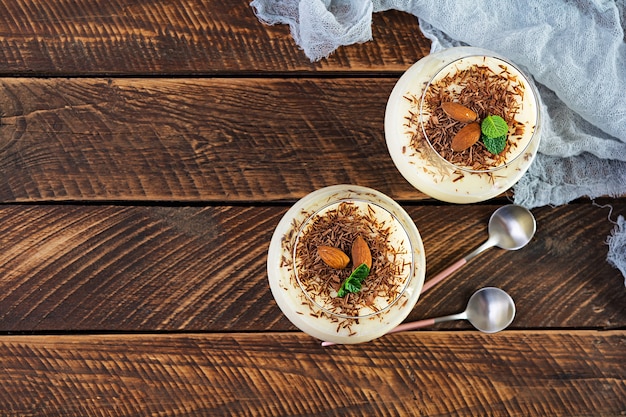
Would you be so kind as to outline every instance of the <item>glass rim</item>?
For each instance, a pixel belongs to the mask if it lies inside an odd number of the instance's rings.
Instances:
[[[507,167],[512,164],[524,155],[533,142],[539,131],[540,115],[539,106],[540,106],[537,89],[526,74],[510,61],[494,54],[483,53],[481,54],[470,54],[472,53],[457,58],[452,61],[447,63],[433,75],[425,86],[420,97],[419,116],[419,125],[429,149],[447,166],[452,169],[457,169],[470,174],[488,174],[496,172]],[[504,163],[487,169],[474,169],[467,166],[458,165],[450,161],[441,155],[433,146],[424,128],[424,118],[423,113],[425,97],[426,93],[433,82],[445,71],[451,66],[459,61],[473,57],[486,57],[498,60],[514,68],[520,74],[524,81],[526,86],[532,91],[535,108],[535,118],[534,129],[532,135],[524,147],[518,151],[517,155],[510,160],[506,159]]]
[[[415,255],[412,241],[409,233],[400,218],[379,203],[367,199],[362,197],[355,196],[353,197],[339,198],[336,200],[330,201],[318,209],[304,220],[297,231],[292,250],[293,271],[297,282],[302,292],[305,296],[314,306],[330,316],[345,319],[364,319],[380,315],[392,308],[403,296],[414,278],[415,270]],[[378,207],[387,213],[401,226],[402,230],[406,235],[409,248],[410,264],[410,269],[406,277],[401,289],[395,298],[382,309],[367,314],[354,316],[352,315],[339,313],[319,304],[309,293],[304,287],[298,273],[297,255],[298,243],[303,232],[309,223],[321,212],[333,205],[337,205],[343,202],[356,202],[354,201],[374,205]]]

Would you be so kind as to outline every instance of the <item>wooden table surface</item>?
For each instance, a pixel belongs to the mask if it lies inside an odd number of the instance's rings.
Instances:
[[[375,14],[372,42],[340,48],[328,59],[312,64],[294,43],[287,26],[264,26],[246,2],[195,0],[0,0],[0,281],[0,414],[5,416],[374,415],[610,416],[626,414],[626,293],[623,276],[606,262],[609,211],[583,198],[564,206],[532,209],[539,227],[529,246],[518,251],[490,250],[422,296],[407,321],[459,312],[476,289],[489,285],[504,288],[516,301],[517,315],[509,330],[489,335],[476,331],[466,322],[453,322],[414,332],[393,334],[369,343],[327,348],[289,323],[272,298],[266,275],[267,248],[274,229],[290,205],[311,191],[344,182],[374,188],[396,199],[416,222],[425,244],[428,278],[487,239],[486,223],[494,209],[510,202],[510,193],[480,204],[454,205],[434,201],[410,186],[395,168],[384,143],[383,120],[386,101],[396,81],[409,66],[429,52],[430,44],[420,33],[416,17],[394,11]],[[613,206],[611,218],[626,214],[626,198],[601,198],[596,204]]]

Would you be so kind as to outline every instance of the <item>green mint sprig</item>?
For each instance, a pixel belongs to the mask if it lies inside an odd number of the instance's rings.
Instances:
[[[487,150],[491,153],[495,155],[501,153],[505,149],[506,145],[507,136],[505,135],[499,137],[493,138],[482,135],[482,140]]]
[[[499,154],[505,149],[506,145],[507,136],[509,128],[506,122],[502,117],[495,115],[488,115],[481,123],[481,139],[489,152],[493,154]]]
[[[362,287],[362,283],[369,274],[370,268],[364,263],[353,270],[351,274],[342,284],[338,291],[337,296],[340,297],[345,297],[349,293],[356,293],[360,291]]]
[[[509,128],[506,122],[502,117],[495,115],[490,115],[485,117],[481,123],[481,130],[483,134],[487,137],[493,138],[502,136],[508,133]]]

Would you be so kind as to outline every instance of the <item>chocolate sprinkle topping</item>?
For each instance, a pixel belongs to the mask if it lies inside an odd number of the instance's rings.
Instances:
[[[366,307],[377,312],[376,304],[380,306],[382,297],[384,307],[396,301],[405,285],[407,276],[403,256],[399,256],[405,251],[404,241],[401,248],[393,248],[390,242],[391,226],[376,218],[375,213],[368,203],[367,213],[351,202],[341,202],[334,208],[315,216],[299,237],[296,249],[296,268],[300,282],[307,293],[321,306],[333,313],[356,318]],[[363,237],[370,249],[372,256],[372,267],[368,276],[363,283],[361,291],[357,293],[351,293],[342,298],[336,296],[337,291],[342,283],[358,265],[350,265],[346,268],[339,270],[327,266],[318,256],[317,247],[324,245],[336,247],[349,254],[354,240],[359,236]]]
[[[510,73],[506,65],[499,65],[500,71],[496,73],[489,66],[475,65],[465,69],[456,71],[430,84],[424,95],[423,110],[425,114],[424,131],[419,126],[419,115],[411,112],[407,118],[409,125],[417,126],[410,143],[413,148],[419,149],[422,141],[426,140],[424,132],[436,152],[448,161],[455,165],[479,171],[487,170],[504,164],[524,133],[524,124],[516,120],[515,116],[519,111],[525,88],[522,80]],[[454,152],[451,147],[452,140],[458,131],[466,125],[449,117],[440,106],[444,102],[458,102],[477,113],[479,122],[489,115],[498,115],[506,121],[509,127],[508,139],[505,149],[498,155],[491,154],[480,140],[463,152]],[[404,97],[414,103],[419,103],[420,97]]]

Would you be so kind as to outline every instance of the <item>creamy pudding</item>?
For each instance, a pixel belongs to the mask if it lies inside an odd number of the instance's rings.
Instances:
[[[283,312],[293,324],[306,333],[325,341],[347,344],[368,341],[381,336],[402,322],[416,304],[424,280],[425,259],[422,241],[415,225],[403,209],[387,196],[368,188],[346,185],[340,185],[321,189],[308,195],[294,205],[285,215],[277,227],[271,241],[268,257],[268,277],[273,296]],[[363,238],[371,252],[371,268],[359,291],[342,296],[338,296],[338,290],[356,268],[355,256],[350,249],[357,237]],[[347,254],[351,261],[347,265],[336,268],[325,264],[320,258],[316,249],[321,245],[335,248]]]
[[[471,47],[456,47],[429,55],[410,67],[394,87],[387,105],[385,117],[385,134],[390,155],[402,175],[416,188],[434,198],[453,203],[470,203],[493,198],[513,186],[526,171],[534,159],[538,148],[540,113],[537,93],[531,81],[511,63],[491,52]],[[480,130],[480,123],[494,116],[501,117],[506,122],[502,147],[496,151],[488,150],[487,142]],[[451,144],[462,135],[461,130],[470,124],[475,124],[478,130],[469,147],[458,150]],[[444,110],[446,103],[465,108],[472,115],[466,119],[466,113],[460,112],[461,117]]]

